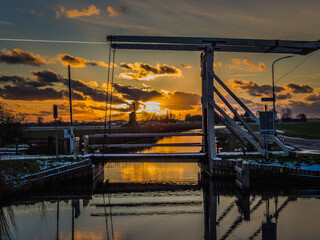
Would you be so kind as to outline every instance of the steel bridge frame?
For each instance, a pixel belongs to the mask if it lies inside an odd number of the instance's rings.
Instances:
[[[157,50],[180,51],[196,51],[201,52],[201,71],[202,93],[201,104],[202,102],[202,112],[203,152],[207,153],[207,159],[209,166],[209,172],[212,173],[213,169],[213,165],[212,160],[217,159],[215,136],[215,129],[214,116],[218,113],[219,119],[223,119],[220,114],[226,119],[224,123],[229,125],[236,129],[235,134],[240,134],[249,142],[264,156],[266,151],[258,136],[254,133],[241,117],[237,116],[247,129],[248,133],[236,124],[214,101],[214,93],[216,93],[231,111],[236,112],[214,85],[214,82],[219,83],[229,94],[251,117],[256,123],[260,122],[257,118],[246,106],[223,82],[214,72],[213,64],[214,62],[214,52],[236,52],[259,53],[280,53],[306,55],[320,48],[320,40],[316,41],[299,41],[277,40],[249,39],[223,38],[180,37],[144,36],[132,36],[108,35],[107,40],[113,49]],[[273,140],[281,147],[286,155],[290,154],[288,150],[275,136],[272,136]]]

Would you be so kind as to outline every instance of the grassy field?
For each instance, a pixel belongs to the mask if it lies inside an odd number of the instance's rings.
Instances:
[[[280,155],[279,155],[273,154],[275,155],[271,155],[269,160],[265,160],[261,155],[244,155],[232,157],[235,159],[247,160],[251,160],[258,163],[267,164],[278,163],[284,165],[292,163],[294,167],[299,167],[303,164],[308,165],[320,164],[320,155],[314,154],[299,154],[298,153],[296,157],[291,157]],[[230,156],[223,156],[222,154],[221,158],[227,160],[231,158]]]
[[[297,137],[309,139],[320,139],[320,122],[300,123],[302,122],[296,123],[292,122],[294,123],[286,123],[276,124],[276,129],[285,132],[280,134],[292,137]],[[251,125],[254,131],[258,131],[259,129],[258,125]]]

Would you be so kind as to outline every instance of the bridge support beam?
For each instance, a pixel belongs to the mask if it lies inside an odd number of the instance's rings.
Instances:
[[[202,75],[201,73],[202,81],[202,98],[203,120],[203,129],[205,136],[204,140],[205,142],[208,161],[209,169],[210,174],[213,174],[213,164],[212,160],[217,159],[215,136],[214,107],[215,109],[214,96],[214,78],[213,80],[214,72],[213,66],[214,56],[214,50],[213,46],[208,46],[202,54],[201,59]]]

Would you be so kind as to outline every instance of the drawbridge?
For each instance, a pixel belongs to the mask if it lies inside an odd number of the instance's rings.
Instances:
[[[114,54],[116,50],[156,50],[165,51],[195,51],[200,53],[201,69],[202,99],[201,97],[202,109],[202,133],[198,134],[203,137],[201,143],[193,143],[165,144],[166,147],[170,146],[201,146],[203,150],[199,153],[183,153],[161,154],[154,153],[150,155],[145,153],[135,154],[94,154],[98,157],[108,159],[122,158],[131,159],[161,158],[204,159],[209,165],[210,173],[213,168],[212,160],[217,159],[215,131],[215,116],[234,134],[238,137],[243,144],[253,146],[262,156],[266,156],[266,148],[259,135],[253,131],[244,119],[238,114],[236,110],[218,89],[218,85],[222,89],[227,92],[227,95],[235,101],[255,123],[259,124],[259,120],[240,98],[218,77],[214,71],[214,52],[262,53],[293,54],[305,55],[320,49],[320,41],[298,41],[276,40],[250,39],[222,38],[181,37],[138,36],[130,36],[108,35],[107,39]],[[109,143],[108,147],[148,147],[157,146],[157,144],[124,144],[116,146]],[[283,143],[275,136],[271,136],[273,142],[283,150],[284,154],[288,155],[289,151]],[[145,134],[140,134],[126,134],[115,136],[133,138],[146,137]],[[229,109],[241,123],[241,127],[226,113],[225,109]],[[225,107],[218,106],[214,99],[215,94],[220,98],[225,105]],[[112,138],[114,134],[102,134],[89,137],[95,137]],[[173,136],[178,133],[163,133],[162,136]],[[155,137],[162,133],[150,134]]]

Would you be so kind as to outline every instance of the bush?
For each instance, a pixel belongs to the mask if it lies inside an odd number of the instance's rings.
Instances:
[[[292,113],[291,109],[287,108],[283,108],[285,109],[282,109],[281,114],[281,121],[285,122],[289,122],[292,121]]]
[[[195,115],[191,116],[191,114],[187,114],[185,117],[185,121],[192,122],[198,121],[202,121],[202,116],[200,115]]]

